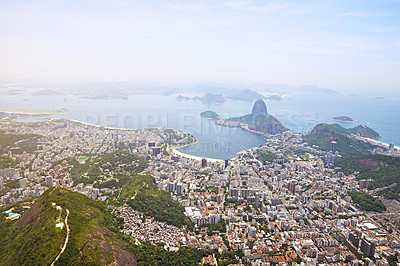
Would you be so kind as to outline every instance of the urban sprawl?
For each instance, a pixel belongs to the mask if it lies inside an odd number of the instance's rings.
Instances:
[[[94,179],[85,172],[76,178],[70,174],[74,167],[71,163],[71,158],[83,165],[94,159],[120,150],[146,160],[148,165],[139,173],[153,176],[159,189],[169,192],[172,200],[179,203],[184,209],[184,213],[194,224],[194,230],[172,226],[136,211],[127,205],[119,208],[110,206],[111,211],[118,217],[123,218],[122,232],[142,241],[148,241],[154,244],[164,243],[166,249],[173,251],[184,245],[201,249],[217,249],[221,254],[230,250],[239,250],[243,252],[242,261],[253,265],[288,264],[335,264],[340,265],[361,263],[365,265],[388,265],[388,259],[398,255],[400,250],[399,227],[387,215],[400,212],[399,204],[394,204],[383,214],[362,212],[353,202],[347,192],[358,191],[371,192],[366,189],[373,185],[373,180],[357,180],[355,175],[345,175],[340,168],[331,167],[335,160],[340,155],[336,150],[337,143],[331,142],[331,151],[327,152],[302,142],[301,134],[289,132],[277,135],[265,135],[265,145],[237,153],[235,157],[219,161],[203,159],[199,160],[183,157],[174,152],[176,148],[196,142],[192,136],[174,129],[158,128],[135,130],[110,129],[63,120],[53,120],[30,123],[2,123],[0,129],[6,134],[20,135],[25,134],[38,135],[34,140],[35,150],[20,152],[31,140],[20,140],[12,149],[5,152],[4,147],[0,147],[0,152],[14,163],[13,167],[0,170],[1,204],[2,208],[19,201],[27,201],[26,208],[49,187],[57,186],[81,193],[93,199],[107,202],[118,196],[118,187],[102,187],[97,185],[113,180],[117,174],[136,166],[136,160],[115,166],[107,163],[94,165],[100,174]],[[6,212],[6,219],[18,219],[22,214],[10,209]],[[273,159],[261,160],[259,154],[273,154]],[[211,257],[204,259],[210,264],[215,264],[215,260]],[[213,225],[223,225],[218,230],[210,231]],[[391,146],[391,155],[398,155],[398,151]],[[374,153],[383,153],[382,149],[376,149]]]

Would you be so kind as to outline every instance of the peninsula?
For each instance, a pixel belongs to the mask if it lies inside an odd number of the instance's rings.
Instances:
[[[276,134],[284,132],[288,130],[287,128],[283,126],[281,122],[273,116],[267,113],[267,108],[264,101],[262,99],[258,99],[253,106],[251,113],[240,117],[228,118],[221,118],[219,115],[212,111],[208,111],[201,113],[201,116],[207,118],[216,120],[216,123],[222,125],[236,127],[241,127],[251,132],[261,134]]]

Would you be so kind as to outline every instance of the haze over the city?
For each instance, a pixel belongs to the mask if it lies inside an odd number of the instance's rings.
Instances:
[[[22,79],[71,82],[116,81],[167,83],[215,81],[220,82],[260,82],[295,85],[316,84],[320,87],[338,90],[383,90],[395,92],[400,82],[400,3],[396,1],[214,1],[105,1],[99,0],[75,1],[0,1],[0,80]]]

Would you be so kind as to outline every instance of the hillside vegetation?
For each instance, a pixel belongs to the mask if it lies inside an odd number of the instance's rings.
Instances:
[[[117,151],[97,157],[89,157],[85,163],[80,164],[76,158],[62,160],[53,164],[65,168],[70,174],[75,184],[81,183],[88,184],[98,181],[94,187],[114,187],[109,185],[114,185],[118,183],[119,179],[123,179],[132,174],[138,173],[144,170],[147,166],[147,161],[132,154],[120,151]],[[103,184],[101,178],[110,176],[111,171],[115,178],[110,184]]]
[[[378,212],[382,212],[386,210],[386,208],[382,201],[370,195],[363,192],[348,192],[351,197],[354,203],[355,203],[359,206],[361,210]]]
[[[257,154],[256,158],[261,161],[264,165],[268,163],[268,162],[272,162],[275,158],[276,160],[276,156],[271,152],[259,149],[257,152]]]
[[[40,137],[42,137],[40,135],[32,134],[5,134],[5,130],[0,130],[0,144],[2,148],[2,153],[10,151],[15,154],[20,154],[24,152],[28,152],[30,153],[36,150],[37,149],[36,140]]]
[[[225,121],[238,121],[247,124],[250,129],[253,130],[266,133],[275,134],[281,133],[287,130],[280,121],[273,116],[271,115],[259,113],[253,113],[240,117],[230,118]]]
[[[377,146],[364,142],[351,139],[348,135],[353,129],[348,130],[337,124],[320,124],[315,126],[311,132],[303,137],[303,141],[310,143],[308,144],[319,146],[321,150],[330,151],[331,141],[337,141],[337,151],[343,156],[358,156],[367,153],[373,149]]]
[[[119,198],[120,203],[126,202],[134,209],[143,213],[148,216],[153,216],[155,220],[167,223],[179,227],[187,226],[189,230],[193,228],[193,224],[188,217],[184,216],[184,208],[177,203],[171,200],[170,193],[162,190],[159,190],[155,182],[154,178],[148,175],[133,175],[122,188]]]
[[[393,199],[400,200],[400,158],[382,155],[363,155],[365,156],[352,157],[338,158],[335,163],[335,167],[341,167],[344,173],[348,175],[358,171],[357,179],[374,179],[374,188],[380,188],[387,187],[392,185],[392,187],[377,192],[378,195],[384,195],[388,199]]]
[[[207,111],[205,111],[201,113],[200,114],[201,117],[211,119],[218,119],[220,118],[218,114],[213,111],[209,110]]]
[[[61,206],[61,221],[65,222],[66,210],[69,209],[68,223],[70,230],[69,240],[65,250],[55,265],[101,265],[113,263],[120,265],[136,265],[135,255],[123,249],[126,245],[118,231],[116,221],[106,207],[104,203],[92,200],[81,194],[58,188],[51,188],[46,191],[19,220],[11,221],[5,219],[3,209],[0,224],[0,265],[50,265],[58,255],[65,240],[67,232],[65,223],[62,230],[56,228],[56,220],[60,213],[51,203]]]

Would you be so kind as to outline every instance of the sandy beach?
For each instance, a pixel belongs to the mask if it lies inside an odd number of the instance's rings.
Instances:
[[[189,159],[196,160],[202,160],[204,158],[209,162],[214,163],[221,162],[224,160],[211,158],[202,157],[191,155],[181,152],[176,149],[173,149],[172,152],[176,155]]]
[[[11,109],[9,110],[4,110],[0,111],[1,112],[8,114],[12,114],[29,115],[55,115],[68,114],[72,111],[67,110],[63,111],[53,111],[37,110],[19,109]]]
[[[367,138],[369,141],[375,143],[377,145],[383,145],[387,148],[389,148],[389,144],[387,143],[382,142],[374,139]],[[398,146],[394,146],[396,149],[400,150],[400,147]]]

